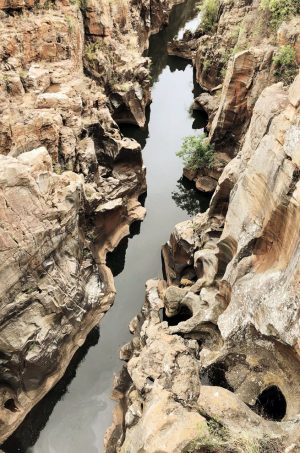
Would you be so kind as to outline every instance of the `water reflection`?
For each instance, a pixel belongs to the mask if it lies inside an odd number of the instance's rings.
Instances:
[[[147,110],[147,125],[144,129],[122,125],[122,131],[126,136],[135,138],[144,149],[143,156],[147,171],[148,196],[146,201],[147,215],[143,224],[133,224],[130,235],[108,259],[115,276],[117,295],[114,306],[110,309],[101,325],[101,341],[91,349],[76,371],[76,364],[68,378],[68,373],[31,413],[22,426],[7,443],[4,450],[8,453],[25,453],[27,447],[34,445],[33,451],[37,453],[98,453],[103,451],[103,442],[104,432],[110,424],[113,404],[110,398],[113,374],[120,369],[119,353],[120,347],[130,339],[128,324],[140,309],[144,298],[144,286],[147,279],[151,277],[160,276],[160,247],[169,237],[170,232],[175,224],[186,219],[187,215],[206,209],[205,199],[199,202],[198,197],[202,197],[193,188],[184,195],[187,182],[175,184],[182,173],[182,161],[175,155],[185,135],[192,135],[194,127],[201,128],[205,123],[205,117],[197,112],[189,113],[189,108],[193,101],[193,69],[187,62],[175,57],[170,57],[166,54],[167,42],[174,37],[189,18],[193,17],[196,0],[189,0],[183,4],[175,7],[170,18],[170,26],[151,38],[149,54],[154,62],[152,68],[153,80],[160,80],[153,88],[153,104]],[[188,198],[187,202],[183,201],[184,196]],[[90,348],[88,342],[85,347]]]
[[[135,221],[130,227],[130,234],[121,240],[118,246],[111,252],[107,254],[106,261],[107,265],[112,271],[114,277],[118,276],[124,269],[125,265],[126,257],[126,253],[128,246],[130,238],[131,239],[136,235],[140,234],[141,221]]]
[[[182,4],[176,6],[170,14],[169,25],[157,34],[151,37],[148,54],[151,55],[152,61],[151,72],[152,82],[155,83],[164,69],[168,63],[172,72],[177,69],[184,70],[188,63],[187,61],[169,56],[167,52],[167,47],[169,42],[176,37],[179,31],[186,23],[192,19],[194,19],[197,12],[195,0],[188,0]],[[175,66],[176,61],[179,65],[179,67]]]
[[[149,123],[151,111],[151,105],[149,105],[146,109],[146,123],[144,127],[142,128],[135,125],[127,124],[120,124],[119,127],[120,129],[122,134],[127,137],[135,139],[141,146],[142,150],[146,146],[147,140],[149,136]]]
[[[170,69],[171,73],[173,73],[176,71],[184,71],[190,64],[190,62],[177,56],[169,56],[167,60],[167,65]]]
[[[201,130],[205,129],[206,125],[207,125],[208,117],[206,113],[202,111],[196,110],[191,110],[190,113],[191,118],[193,118],[194,122],[193,120],[192,128],[195,130]]]
[[[179,40],[183,38],[186,31],[191,31],[189,32],[195,33],[196,32],[201,20],[201,15],[200,10],[197,15],[192,19],[188,21],[185,25],[179,32],[177,36],[178,41]],[[199,7],[196,6],[195,10],[199,10]]]
[[[201,212],[203,212],[208,208],[210,200],[210,196],[199,192],[195,187],[194,183],[190,181],[187,178],[183,177],[178,180],[176,189],[172,193],[172,199],[175,201],[176,205],[186,212],[191,217]]]

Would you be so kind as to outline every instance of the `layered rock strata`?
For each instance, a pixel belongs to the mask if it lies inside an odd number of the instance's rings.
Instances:
[[[212,192],[216,189],[218,179],[227,163],[240,151],[251,119],[254,106],[259,96],[266,87],[279,80],[274,59],[277,52],[284,46],[292,46],[295,50],[295,65],[300,64],[300,20],[299,15],[286,20],[276,29],[270,25],[270,19],[268,11],[262,9],[261,2],[254,0],[238,0],[230,2],[223,1],[218,2],[219,8],[215,22],[209,31],[200,24],[195,34],[187,32],[182,40],[169,43],[169,53],[191,60],[196,70],[196,79],[204,91],[195,101],[194,108],[206,111],[209,116],[208,128],[210,141],[214,144],[216,153],[213,168],[203,168],[195,172],[186,171],[184,175],[195,182],[198,189],[205,192]]]
[[[121,357],[128,362],[115,384],[114,396],[119,401],[108,443],[108,451],[132,452],[229,451],[294,452],[300,451],[299,425],[300,402],[299,305],[299,231],[297,219],[299,213],[300,73],[289,89],[279,83],[264,89],[256,104],[241,152],[225,167],[207,212],[177,225],[163,251],[166,281],[150,280],[147,284],[146,300],[141,313],[129,326],[135,338],[121,350]]]
[[[142,57],[149,35],[167,21],[169,9],[176,1],[147,0],[140,2],[126,0],[93,2],[53,1],[4,1],[0,2],[0,111],[1,206],[0,215],[0,248],[1,254],[0,287],[0,443],[20,424],[28,412],[62,376],[76,349],[83,344],[88,333],[113,303],[115,291],[112,274],[105,264],[105,257],[129,231],[130,222],[144,219],[145,211],[137,199],[146,189],[145,176],[139,143],[121,136],[116,120],[142,125],[145,120],[144,107],[150,100],[148,70],[148,60]]]

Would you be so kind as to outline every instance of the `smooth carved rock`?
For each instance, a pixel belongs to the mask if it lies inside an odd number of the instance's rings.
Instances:
[[[197,436],[208,434],[208,430],[205,419],[196,411],[191,411],[186,409],[180,404],[174,401],[170,393],[156,386],[148,397],[146,402],[144,403],[143,416],[137,424],[129,429],[125,441],[119,452],[134,453],[141,450],[147,453],[168,453],[182,451],[186,447],[188,447]]]
[[[178,314],[182,308],[187,307],[191,315],[189,320],[179,322],[176,326],[168,327],[172,333],[188,333],[201,332],[201,326],[209,323],[216,324],[219,316],[223,312],[225,308],[216,297],[219,289],[213,288],[202,288],[199,295],[189,292],[180,300],[176,299],[171,301],[166,298],[165,303],[167,315],[171,317]]]
[[[218,108],[218,100],[213,96],[208,93],[204,92],[206,93],[203,93],[194,100],[194,102],[193,106],[195,110],[201,110],[205,111],[210,119],[210,121]]]
[[[193,341],[186,341],[179,337],[171,335],[166,323],[160,324],[159,310],[163,306],[163,302],[160,296],[161,286],[159,281],[155,280],[147,282],[147,298],[145,304],[145,311],[150,317],[150,322],[147,320],[144,324],[140,324],[140,328],[135,331],[136,338],[140,337],[140,345],[142,348],[139,355],[132,357],[128,364],[127,368],[130,376],[135,385],[140,391],[144,388],[151,391],[154,382],[168,389],[175,397],[189,401],[195,400],[199,396],[200,388],[199,371],[198,364],[194,357],[186,355],[186,345],[193,350],[197,350],[197,344]],[[181,362],[183,366],[178,366]]]
[[[78,211],[81,202],[83,178],[71,172],[58,176],[53,173],[51,158],[44,147],[24,154],[19,159],[1,156],[1,230],[1,343],[0,347],[4,361],[0,372],[2,381],[8,386],[16,411],[5,406],[8,397],[3,399],[0,411],[2,440],[22,420],[32,405],[36,401],[51,387],[53,380],[52,374],[58,378],[63,372],[79,341],[86,334],[87,326],[92,326],[93,321],[89,319],[89,312],[95,311],[99,298],[103,297],[105,284],[96,273],[96,267],[91,255],[84,260],[82,251],[84,244],[76,239],[79,234]],[[1,394],[7,391],[2,385],[0,389]],[[84,322],[85,326],[80,329],[80,322]]]
[[[247,121],[251,116],[252,110],[259,94],[270,82],[270,68],[273,50],[272,47],[250,49],[239,53],[230,61],[223,85],[219,108],[213,120],[210,132],[211,141],[220,141],[224,138],[225,134],[232,132],[234,140],[237,140],[242,131],[241,128],[247,126]],[[259,83],[259,87],[255,86]]]
[[[168,288],[152,281],[148,283],[146,301],[131,343],[130,358],[127,366],[130,376],[129,385],[138,391],[139,405],[141,397],[144,404],[153,398],[154,393],[168,391],[182,402],[182,407],[194,410],[194,398],[188,399],[188,389],[195,389],[190,372],[198,362],[202,384],[197,404],[201,413],[209,419],[216,420],[227,429],[231,439],[244,438],[253,439],[253,443],[262,442],[267,438],[275,452],[292,451],[299,445],[299,398],[300,342],[298,298],[299,252],[299,147],[300,141],[298,89],[299,75],[288,90],[281,82],[264,89],[257,102],[241,150],[225,169],[207,212],[176,226],[163,250]],[[135,439],[147,416],[148,423],[155,418],[155,410],[151,416],[144,411],[125,431],[124,446]],[[184,358],[175,373],[171,365],[173,354],[180,347],[180,357]],[[194,268],[196,276],[193,281],[186,281],[187,270]],[[172,378],[172,383],[181,382],[179,389],[167,380],[167,371]],[[126,404],[129,395],[125,392],[122,397],[122,405]],[[172,437],[172,431],[167,426],[164,435]],[[201,449],[201,436],[193,439]],[[182,366],[188,373],[184,379]],[[165,317],[161,312],[162,305],[163,301]]]
[[[179,1],[157,0],[138,2],[126,1],[121,3],[104,0],[95,3],[88,1],[84,8],[68,0],[56,1],[49,10],[42,0],[36,6],[29,0],[3,0],[0,4],[1,25],[0,62],[0,143],[2,206],[0,210],[1,278],[1,296],[0,318],[1,334],[0,401],[0,442],[7,438],[30,410],[61,377],[77,348],[82,345],[88,333],[112,304],[115,292],[112,274],[105,264],[107,251],[115,248],[123,237],[129,234],[129,224],[145,217],[145,210],[137,200],[146,188],[140,145],[132,139],[123,138],[113,117],[142,125],[145,120],[144,109],[149,100],[149,61],[142,57],[151,33],[166,22],[172,5]],[[113,107],[114,93],[118,95],[118,111]],[[92,49],[92,58],[87,58],[89,45]],[[98,56],[93,60],[93,48]]]

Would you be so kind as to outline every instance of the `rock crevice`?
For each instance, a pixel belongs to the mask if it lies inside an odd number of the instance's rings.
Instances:
[[[145,107],[150,101],[149,61],[141,55],[148,45],[148,36],[166,23],[171,7],[178,2],[170,0],[116,1],[107,0],[78,2],[70,1],[0,0],[0,112],[0,193],[1,202],[0,217],[0,330],[0,442],[4,441],[16,428],[30,410],[60,379],[75,352],[84,342],[87,335],[113,303],[115,290],[112,274],[106,263],[106,253],[114,249],[123,237],[129,234],[130,223],[144,218],[145,210],[139,201],[139,196],[147,190],[140,144],[121,135],[117,123],[125,122],[143,125],[145,121]]]
[[[114,423],[107,435],[107,451],[132,452],[137,450],[149,453],[173,453],[181,451],[228,452],[252,451],[279,453],[300,451],[299,424],[300,399],[299,318],[299,200],[300,104],[299,100],[300,74],[290,84],[285,81],[276,81],[272,57],[282,33],[287,33],[287,24],[282,24],[276,38],[271,31],[264,31],[259,44],[237,52],[229,61],[220,96],[220,87],[212,90],[220,81],[212,69],[209,73],[213,80],[209,86],[202,71],[204,54],[209,49],[219,53],[216,42],[228,45],[226,32],[222,42],[221,31],[228,29],[224,19],[232,18],[232,11],[238,12],[236,23],[249,21],[248,26],[258,13],[258,2],[237,2],[221,2],[224,7],[211,40],[199,30],[193,35],[187,32],[182,41],[170,44],[170,52],[194,60],[200,84],[212,92],[200,95],[195,105],[210,112],[210,139],[216,146],[217,154],[222,149],[228,157],[226,165],[215,178],[215,188],[208,211],[177,225],[162,250],[165,280],[148,280],[146,287],[146,299],[141,312],[129,325],[134,339],[121,349],[121,357],[127,362],[115,385],[114,397],[117,401]],[[181,417],[168,426],[169,416],[158,407],[158,395],[169,400],[164,406],[170,415],[178,413],[180,404]],[[297,18],[287,19],[290,24],[298,23]],[[297,52],[297,38],[292,43]],[[186,177],[196,178],[185,170]]]

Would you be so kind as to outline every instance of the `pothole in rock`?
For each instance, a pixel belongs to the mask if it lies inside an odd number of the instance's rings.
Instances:
[[[284,396],[279,387],[274,385],[267,388],[258,396],[255,405],[251,408],[261,416],[269,420],[277,421],[281,421],[285,417],[286,413],[287,405],[286,400]]]
[[[195,281],[196,283],[197,277],[195,271],[193,267],[188,266],[181,272],[180,277],[180,287],[185,287],[194,283]]]
[[[279,387],[272,385],[261,392],[258,396],[254,405],[248,407],[260,416],[266,419],[279,422],[282,421],[286,414],[287,404],[284,396]],[[222,387],[234,393],[234,388],[229,383],[226,377],[226,373],[228,369],[225,363],[216,363],[203,370],[200,375],[202,385]]]
[[[15,399],[11,398],[6,401],[5,400],[4,407],[7,409],[12,412],[16,412],[18,410],[14,400]]]
[[[182,322],[186,321],[192,317],[192,312],[187,306],[183,305],[182,305],[179,312],[175,315],[171,317],[168,317],[165,310],[166,309],[162,309],[162,320],[167,322],[169,326],[175,326]]]
[[[230,385],[227,380],[226,376],[227,368],[225,364],[221,363],[215,363],[217,364],[213,364],[201,372],[200,376],[202,385],[212,386],[216,386],[221,387],[233,392],[234,390]]]
[[[202,329],[200,333],[197,333],[197,337],[196,339],[198,343],[200,351],[205,347],[207,347],[212,350],[221,348],[223,343],[221,334],[218,327],[212,323],[207,323],[202,325],[201,327]]]

